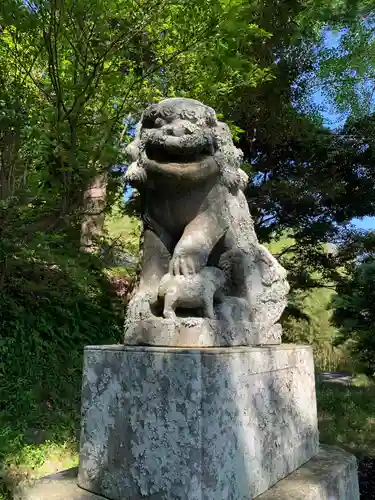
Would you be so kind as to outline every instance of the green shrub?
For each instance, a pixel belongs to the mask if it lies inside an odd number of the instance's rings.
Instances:
[[[15,240],[7,239],[0,243],[0,255],[7,254],[6,265],[2,267],[0,294],[0,464],[14,465],[27,445],[34,429],[38,439],[64,442],[74,442],[79,425],[79,413],[83,349],[85,345],[121,342],[124,311],[124,300],[118,296],[99,259],[95,255],[81,254],[73,245],[70,249],[65,237],[56,235],[52,238],[40,235],[34,238],[32,247],[17,245]],[[9,252],[10,245],[14,245],[13,252]]]
[[[352,270],[339,284],[337,288],[338,293],[333,302],[334,313],[333,320],[339,331],[334,342],[338,345],[344,344],[348,346],[358,365],[365,374],[373,377],[375,373],[375,337],[374,333],[375,321],[375,312],[374,308],[375,294],[375,261],[373,257],[369,257],[368,259],[353,266]]]

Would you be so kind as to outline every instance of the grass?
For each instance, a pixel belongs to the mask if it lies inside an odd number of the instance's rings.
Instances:
[[[80,397],[82,373],[81,364],[77,362],[76,369],[59,373],[62,382],[55,392],[46,396],[35,388],[32,395],[30,390],[26,390],[26,384],[20,381],[20,387],[14,402],[9,398],[0,413],[0,500],[10,500],[15,486],[22,482],[38,478],[77,465],[78,461],[78,440],[80,424]],[[50,373],[53,381],[56,374]]]
[[[132,255],[137,255],[139,251],[140,224],[139,220],[133,217],[125,216],[114,213],[107,217],[105,221],[105,229],[112,240],[116,240],[117,244],[121,246]]]
[[[335,444],[352,453],[360,458],[366,456],[375,456],[375,384],[362,374],[354,378],[352,384],[348,387],[337,383],[317,382],[317,396],[320,437],[321,442],[327,444]]]
[[[66,257],[66,261],[51,252],[51,261],[57,265],[47,267],[34,258],[19,264],[1,297],[0,374],[0,500],[11,500],[13,487],[24,480],[37,478],[78,464],[78,435],[80,423],[80,398],[82,374],[82,358],[84,345],[96,343],[114,343],[121,338],[124,301],[116,295],[113,285],[105,279],[103,271],[92,256]]]
[[[138,220],[132,217],[114,214],[110,217],[106,217],[105,226],[112,238],[120,238],[126,241],[135,233],[138,234],[140,224]]]
[[[108,343],[106,339],[115,341],[113,329],[122,316],[116,309],[123,307],[122,299],[118,299],[112,312],[107,309],[108,292],[113,289],[110,284],[103,286],[104,280],[97,277],[92,271],[92,261],[78,258],[70,263],[69,272],[62,272],[60,268],[41,272],[35,263],[27,266],[28,274],[23,267],[17,282],[7,292],[8,308],[2,303],[4,313],[3,322],[7,318],[6,335],[0,338],[0,500],[10,500],[15,485],[23,481],[40,477],[76,465],[78,461],[78,435],[80,423],[80,400],[83,344],[88,343]],[[131,253],[138,252],[139,222],[133,218],[114,215],[106,221],[109,236]],[[105,274],[123,276],[127,270],[109,268]],[[60,256],[50,254],[51,262],[62,263]],[[63,314],[68,320],[61,323],[58,318]]]
[[[105,229],[110,239],[115,245],[118,250],[123,251],[129,255],[135,257],[139,255],[140,223],[136,218],[113,213],[105,219]],[[129,268],[124,266],[112,267],[106,271],[111,276],[130,277],[130,278],[134,276],[134,268]]]
[[[76,443],[70,442],[63,443],[59,442],[47,441],[42,444],[37,445],[33,444],[24,445],[14,454],[7,457],[7,462],[0,473],[0,500],[7,500],[12,498],[12,490],[19,484],[24,481],[41,477],[54,473],[60,470],[69,468],[78,465],[78,454],[76,448]]]
[[[79,413],[76,409],[70,414],[63,416],[51,409],[51,414],[48,419],[42,409],[40,413],[40,424],[36,426],[35,421],[38,415],[34,414],[30,420],[26,415],[23,422],[10,422],[5,413],[0,420],[1,429],[0,434],[0,449],[2,461],[0,465],[0,500],[10,500],[15,486],[24,481],[30,480],[54,473],[60,470],[72,467],[78,464],[78,451],[77,428],[79,424]]]

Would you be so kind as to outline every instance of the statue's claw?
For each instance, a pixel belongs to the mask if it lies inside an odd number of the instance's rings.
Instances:
[[[133,185],[142,184],[146,182],[147,176],[146,171],[142,168],[139,166],[137,162],[133,162],[129,167],[126,172],[124,178],[125,183],[128,184]]]
[[[182,275],[186,277],[196,274],[199,270],[196,264],[195,259],[186,255],[178,254],[173,256],[170,263],[170,267],[169,271],[171,275]]]

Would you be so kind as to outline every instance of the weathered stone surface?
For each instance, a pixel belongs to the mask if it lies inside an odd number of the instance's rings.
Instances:
[[[228,125],[218,121],[213,109],[195,100],[177,98],[164,100],[146,109],[137,128],[135,141],[126,149],[132,161],[125,175],[125,180],[139,190],[143,208],[142,219],[144,224],[140,281],[128,305],[124,344],[134,343],[134,322],[156,318],[197,317],[227,321],[234,328],[239,322],[252,323],[252,333],[257,327],[261,330],[245,337],[245,345],[252,345],[259,335],[272,331],[287,304],[286,297],[289,290],[285,271],[267,249],[258,243],[244,191],[248,180],[246,173],[239,168],[242,160],[242,152],[234,146]],[[139,345],[146,344],[145,339],[138,335]],[[243,344],[243,339],[234,341],[232,345]]]
[[[263,492],[314,456],[318,450],[318,440],[313,358],[311,347],[288,345],[267,347],[244,347],[193,349],[111,346],[86,348],[84,365],[81,448],[78,484],[111,500],[133,499],[172,500],[250,500]]]
[[[158,318],[135,322],[128,328],[127,337],[127,345],[141,345],[175,347],[191,347],[234,346],[263,345],[271,344],[276,345],[281,343],[282,330],[280,325],[276,324],[268,331],[250,323],[244,321],[235,323],[231,321],[220,320],[210,320],[203,318],[178,318],[174,320]]]
[[[337,447],[329,446],[321,446],[319,454],[272,488],[258,497],[257,500],[360,500],[358,481],[357,466],[356,458]]]

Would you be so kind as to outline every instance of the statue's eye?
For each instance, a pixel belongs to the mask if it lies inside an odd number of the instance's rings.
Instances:
[[[209,127],[213,127],[215,126],[217,122],[216,115],[213,113],[208,112],[206,116],[206,122]]]
[[[142,126],[144,128],[149,129],[154,127],[154,120],[149,116],[144,116]]]

